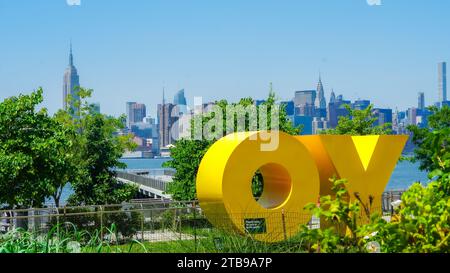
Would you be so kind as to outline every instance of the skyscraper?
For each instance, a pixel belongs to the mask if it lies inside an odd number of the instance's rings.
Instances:
[[[184,89],[179,90],[174,96],[174,100],[173,104],[178,105],[187,105],[186,98],[185,99]]]
[[[165,98],[164,89],[163,92],[163,99],[162,104],[158,104],[157,114],[158,118],[159,132],[159,144],[161,148],[165,147],[173,142],[173,137],[171,131],[172,131],[172,127],[177,121],[179,116],[174,112],[175,105],[171,103],[166,103]]]
[[[339,117],[343,116],[347,116],[349,113],[347,109],[346,110],[345,105],[351,105],[351,102],[347,100],[344,100],[343,95],[338,95],[335,100],[334,102],[330,102],[328,106],[327,117],[329,128],[334,128],[336,127],[338,123]]]
[[[352,108],[358,110],[363,110],[367,109],[370,105],[371,104],[370,100],[366,100],[358,99],[359,100],[354,100],[356,101],[352,104]]]
[[[146,108],[145,104],[138,103],[134,102],[127,102],[126,105],[127,122],[127,126],[130,130],[132,126],[132,125],[138,122],[142,122],[143,120],[146,116]]]
[[[315,107],[318,109],[326,109],[326,102],[324,94],[324,90],[323,85],[321,80],[321,76],[319,76],[319,80],[316,91],[317,96],[315,102]]]
[[[69,65],[66,69],[64,74],[63,85],[63,109],[66,110],[72,109],[72,111],[76,111],[75,110],[74,106],[76,101],[79,101],[80,99],[77,93],[77,87],[80,87],[79,80],[79,76],[73,62],[72,45],[70,45]],[[76,116],[75,112],[73,116]]]
[[[306,90],[302,91],[297,91],[296,90],[294,99],[295,111],[295,115],[306,116],[314,116],[315,111],[314,106],[314,105],[316,98],[316,91],[314,90]]]
[[[423,110],[425,109],[425,96],[423,92],[419,92],[418,95],[418,109]]]
[[[330,99],[329,103],[335,103],[336,99],[336,98],[333,88],[332,91],[330,95]]]
[[[178,111],[180,115],[185,114],[187,114],[187,104],[184,92],[184,89],[181,89],[175,94],[173,104],[176,106]]]
[[[409,108],[407,112],[408,122],[409,125],[417,125],[417,108],[413,107],[411,108]]]
[[[439,97],[439,101],[437,102],[442,103],[443,101],[447,101],[447,90],[446,71],[446,62],[442,62],[438,64],[438,85]]]
[[[376,108],[374,109],[373,110],[373,114],[377,119],[374,123],[375,126],[381,126],[389,123],[390,125],[390,127],[388,128],[392,129],[393,115],[392,109],[386,109]]]

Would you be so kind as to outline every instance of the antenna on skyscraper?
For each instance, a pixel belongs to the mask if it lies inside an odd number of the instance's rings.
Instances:
[[[163,97],[162,104],[165,105],[165,88],[163,85]]]
[[[70,51],[69,62],[70,66],[73,66],[73,61],[72,46],[72,41],[70,38]]]

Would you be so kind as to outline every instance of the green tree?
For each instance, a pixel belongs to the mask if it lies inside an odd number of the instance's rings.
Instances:
[[[362,201],[359,196],[355,194],[356,201],[350,201],[349,194],[347,187],[347,180],[343,179],[329,179],[333,184],[332,189],[333,195],[320,196],[320,205],[313,203],[306,205],[305,209],[315,216],[320,218],[320,229],[310,229],[307,225],[303,225],[299,236],[306,241],[307,250],[311,252],[323,252],[327,253],[342,252],[366,252],[367,243],[364,238],[371,233],[365,228],[366,225],[378,220],[380,215],[371,211],[371,205],[367,206]]]
[[[204,155],[210,147],[216,140],[207,140],[203,138],[200,140],[194,140],[194,126],[202,126],[214,118],[215,113],[208,114],[194,116],[191,125],[192,139],[182,139],[177,141],[171,151],[172,160],[165,163],[164,166],[176,169],[176,173],[173,179],[173,182],[169,184],[168,193],[172,195],[173,199],[186,201],[196,199],[196,191],[195,184],[198,168]],[[227,113],[226,109],[229,104],[225,99],[215,103],[222,109],[223,125],[223,131],[217,131],[221,128],[213,128],[213,132],[221,136],[231,132],[244,131],[248,131],[252,128],[250,125],[251,114],[244,108],[254,104],[253,98],[243,98],[237,103],[232,103],[233,106],[243,106],[236,109],[238,110],[234,113],[235,117],[244,115],[241,111],[245,111],[245,118],[244,128],[239,123],[236,117],[233,125],[227,124]],[[279,116],[279,126],[280,130],[292,135],[298,135],[301,129],[293,126],[286,113],[285,107],[280,107]],[[263,185],[262,177],[257,173],[253,181],[252,186],[254,194],[257,198],[262,193]],[[268,98],[263,104],[269,113],[276,104],[275,94],[272,89],[272,85],[270,85],[270,90]],[[271,116],[268,114],[267,123],[267,129],[272,123]],[[263,107],[256,107],[256,114],[259,118],[259,112]],[[257,119],[257,126],[261,122]]]
[[[73,163],[73,153],[70,152],[73,144],[72,139],[74,132],[56,119],[50,117],[45,108],[37,111],[37,107],[43,100],[43,90],[40,88],[29,95],[22,95],[5,99],[0,105],[0,203],[6,204],[10,207],[24,207],[41,206],[47,197],[53,197],[56,204],[58,204],[64,186],[75,177],[73,170],[77,168]]]
[[[348,115],[339,117],[338,125],[334,129],[330,129],[322,131],[322,134],[343,135],[384,135],[392,133],[390,128],[391,124],[387,123],[382,125],[374,126],[377,119],[374,115],[373,109],[373,105],[371,105],[367,108],[363,110],[352,109],[349,105],[344,105],[348,112]]]
[[[415,125],[408,126],[408,128],[413,134],[413,138],[412,140],[416,147],[413,160],[416,160],[420,162],[420,169],[430,172],[437,170],[441,170],[445,173],[450,173],[450,166],[445,167],[444,162],[450,158],[450,107],[445,106],[440,109],[436,107],[430,107],[429,109],[431,113],[428,119],[428,128],[420,128]]]
[[[133,186],[119,183],[116,178],[116,169],[125,168],[126,164],[118,161],[126,149],[132,150],[135,146],[131,139],[130,135],[118,135],[117,131],[123,128],[122,118],[115,118],[94,112],[92,107],[87,100],[92,94],[92,89],[86,89],[79,87],[78,94],[80,101],[74,103],[74,110],[63,111],[58,114],[60,120],[63,120],[77,132],[73,141],[75,144],[74,148],[77,152],[78,157],[77,161],[81,169],[80,174],[81,178],[71,184],[75,192],[69,199],[70,204],[85,205],[93,205],[119,203],[129,200],[134,197],[137,192],[137,188]]]

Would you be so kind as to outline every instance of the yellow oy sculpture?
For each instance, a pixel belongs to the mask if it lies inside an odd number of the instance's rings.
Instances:
[[[331,184],[328,180],[333,176],[347,179],[350,198],[354,198],[355,193],[365,202],[370,199],[374,200],[373,206],[381,205],[381,195],[397,162],[408,136],[331,136],[327,135],[307,136],[291,136],[279,131],[277,150],[265,151],[261,148],[265,141],[261,134],[267,132],[243,132],[229,135],[215,142],[204,156],[198,170],[196,185],[200,206],[210,222],[217,227],[244,234],[249,233],[258,241],[275,242],[285,240],[297,234],[301,225],[310,221],[311,217],[303,209],[307,203],[317,202],[319,195],[331,194]],[[261,172],[264,182],[263,193],[257,201],[253,196],[251,186],[252,179],[257,169]]]

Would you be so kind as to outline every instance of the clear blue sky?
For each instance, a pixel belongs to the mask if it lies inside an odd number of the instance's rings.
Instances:
[[[21,92],[28,93],[40,86],[44,87],[46,100],[44,106],[53,112],[62,106],[62,82],[64,70],[68,63],[69,41],[73,41],[75,64],[79,71],[81,85],[94,89],[93,101],[101,103],[102,112],[116,115],[125,112],[125,101],[144,102],[154,116],[157,103],[161,101],[162,86],[166,87],[167,97],[172,98],[177,89],[185,88],[189,105],[194,96],[203,96],[205,101],[225,98],[233,101],[245,96],[263,99],[267,95],[269,82],[273,82],[277,95],[282,99],[290,99],[296,90],[315,88],[321,70],[327,99],[332,87],[348,99],[369,98],[379,107],[405,108],[417,104],[417,92],[424,91],[428,105],[437,100],[437,62],[450,60],[450,0],[382,0],[382,6],[369,6],[366,0],[134,0],[81,0],[81,6],[69,6],[65,0],[0,0],[0,100]]]

